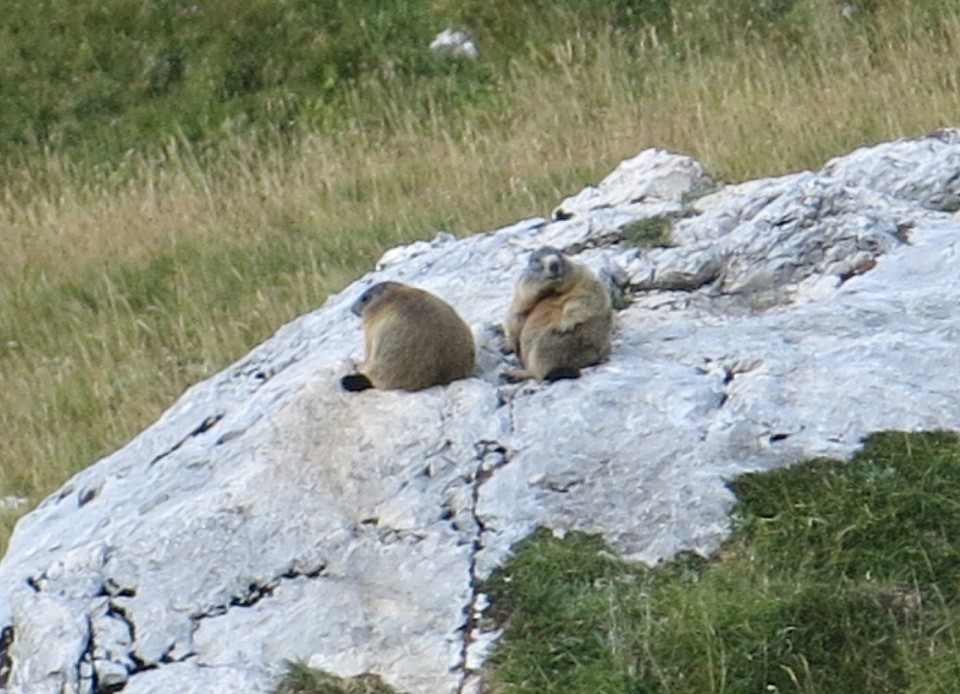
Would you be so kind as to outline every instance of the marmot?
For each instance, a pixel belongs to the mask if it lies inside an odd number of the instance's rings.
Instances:
[[[431,293],[393,281],[387,281],[375,285],[366,290],[350,309],[362,318],[365,338],[365,361],[357,367],[357,372],[342,377],[341,384],[346,391],[358,391],[370,388],[416,391],[470,376],[474,370],[476,349],[471,329],[451,306]]]
[[[581,368],[599,363],[608,357],[611,350],[612,308],[608,291],[587,267],[572,261],[558,249],[544,246],[533,253],[516,286],[511,307],[504,324],[506,348],[517,353],[524,368],[505,374],[510,381],[531,378],[549,381],[579,377]]]

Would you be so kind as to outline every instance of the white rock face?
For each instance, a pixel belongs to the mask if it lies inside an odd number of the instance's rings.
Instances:
[[[20,522],[0,570],[0,681],[14,693],[270,692],[287,659],[300,659],[343,676],[373,671],[404,692],[438,694],[477,691],[476,672],[495,635],[476,632],[477,580],[505,561],[512,545],[538,526],[600,533],[628,558],[654,563],[683,549],[710,554],[726,536],[733,497],[724,482],[742,472],[775,468],[814,456],[848,457],[871,431],[960,428],[960,218],[960,131],[866,148],[832,161],[823,170],[717,188],[696,161],[652,149],[623,164],[605,181],[561,203],[551,221],[536,219],[458,241],[447,235],[387,252],[375,271],[299,319],[222,373],[190,389],[160,420],[125,447],[79,474]],[[498,349],[497,331],[528,253],[544,244],[560,246],[601,273],[633,302],[617,314],[613,357],[574,381],[500,386],[497,375],[511,365]],[[349,360],[362,357],[362,329],[348,307],[372,283],[390,279],[418,285],[451,301],[473,327],[481,350],[476,377],[418,393],[371,391],[351,395],[338,389]],[[638,249],[622,241],[630,225],[658,215],[674,219],[671,248]]]

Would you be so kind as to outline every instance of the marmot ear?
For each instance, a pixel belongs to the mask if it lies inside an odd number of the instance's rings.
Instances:
[[[368,377],[360,373],[344,375],[341,380],[341,385],[344,390],[350,392],[357,392],[372,388],[374,387]]]

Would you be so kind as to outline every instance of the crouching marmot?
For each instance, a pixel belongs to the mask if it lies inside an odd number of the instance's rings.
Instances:
[[[370,388],[416,391],[470,376],[475,369],[475,345],[471,329],[451,306],[431,293],[393,281],[387,281],[375,285],[366,290],[350,309],[362,318],[365,338],[365,361],[357,367],[357,373],[344,376],[340,383],[345,390],[358,391]]]
[[[506,348],[517,353],[524,369],[506,373],[508,380],[531,378],[549,381],[579,377],[581,368],[599,363],[607,358],[611,350],[611,337],[613,318],[610,298],[606,289],[587,267],[572,261],[559,250],[544,246],[533,253],[516,286],[511,307],[504,324]]]

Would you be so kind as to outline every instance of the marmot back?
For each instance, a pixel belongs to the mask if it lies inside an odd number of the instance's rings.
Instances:
[[[505,339],[507,349],[517,352],[524,369],[506,374],[512,381],[527,378],[546,380],[579,377],[581,368],[599,363],[607,358],[610,352],[613,317],[608,291],[587,267],[572,261],[556,248],[544,247],[533,253],[516,286],[511,307],[505,322]]]
[[[352,307],[352,311],[363,319],[365,338],[365,361],[357,367],[357,373],[344,376],[341,383],[345,390],[354,391],[370,388],[416,391],[436,385],[443,385],[473,374],[475,363],[475,344],[470,328],[450,305],[431,293],[396,282],[389,281],[375,285],[364,292]]]

